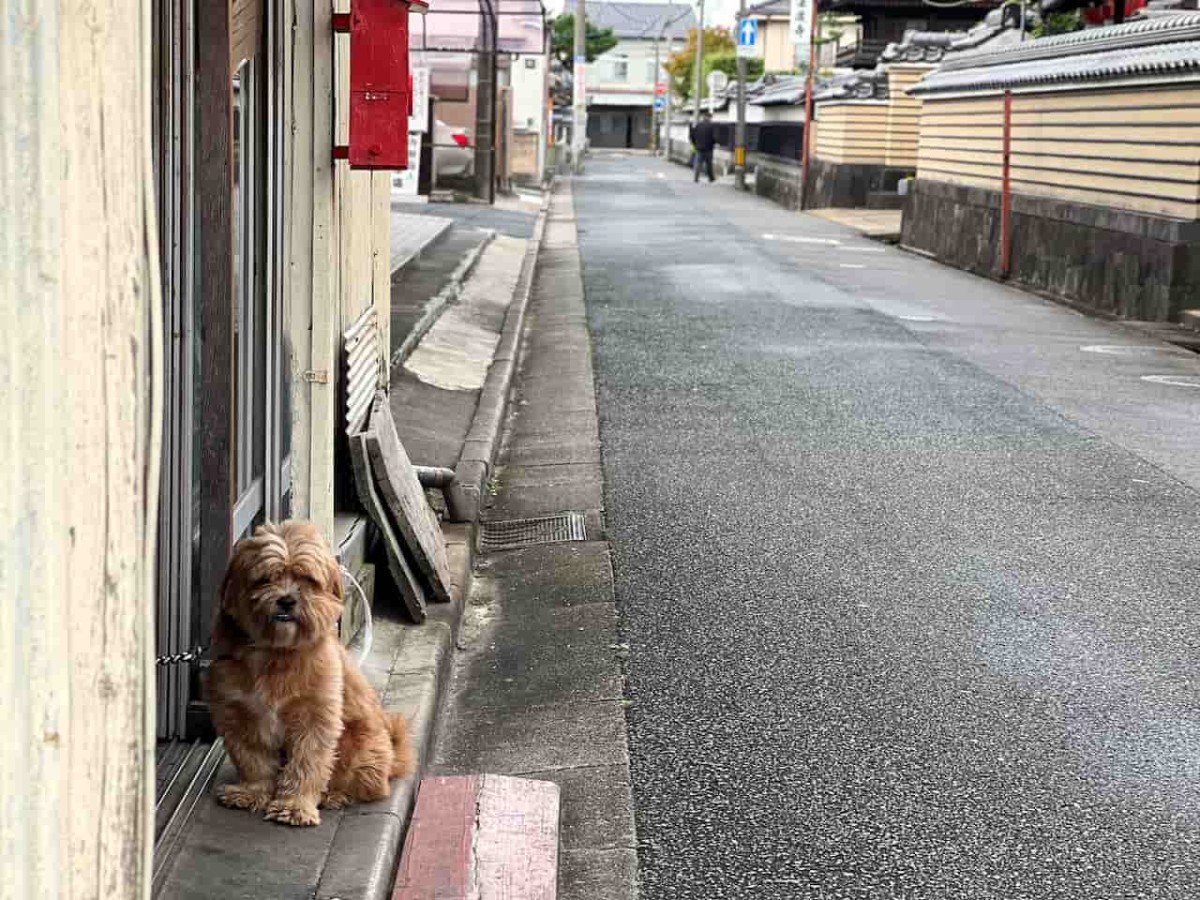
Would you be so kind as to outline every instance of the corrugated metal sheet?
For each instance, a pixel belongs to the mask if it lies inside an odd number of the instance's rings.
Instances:
[[[369,412],[374,394],[379,382],[380,368],[379,330],[376,312],[372,305],[343,335],[342,379],[344,402],[344,425],[347,434],[354,434],[362,430]]]

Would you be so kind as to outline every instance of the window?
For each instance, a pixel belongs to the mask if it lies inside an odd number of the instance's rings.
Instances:
[[[609,58],[610,72],[610,80],[617,82],[627,82],[629,78],[629,67],[628,58],[623,55],[615,56]]]
[[[653,84],[658,82],[658,71],[654,61],[652,60],[646,60],[646,82]]]

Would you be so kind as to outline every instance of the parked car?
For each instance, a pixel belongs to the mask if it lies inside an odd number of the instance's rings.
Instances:
[[[435,120],[433,156],[435,177],[471,177],[474,173],[474,153],[469,130],[455,126],[451,126],[440,120]]]

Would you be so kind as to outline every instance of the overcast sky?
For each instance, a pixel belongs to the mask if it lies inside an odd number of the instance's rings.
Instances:
[[[737,16],[740,0],[705,0],[705,26],[722,25],[732,28]],[[553,15],[559,14],[564,6],[564,0],[546,0],[545,5],[548,11]],[[640,0],[640,2],[653,2],[666,6],[668,0]],[[692,9],[698,13],[698,5],[691,3]],[[674,2],[674,6],[684,6],[682,2]],[[753,5],[754,0],[747,0],[747,6]]]

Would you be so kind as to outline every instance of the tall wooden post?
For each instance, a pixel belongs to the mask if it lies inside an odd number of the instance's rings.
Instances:
[[[82,14],[78,4],[43,0],[0,18],[4,62],[0,100],[0,241],[0,314],[5,324],[0,343],[0,409],[4,465],[0,479],[0,598],[0,694],[5,703],[4,736],[0,743],[0,896],[16,898],[102,897],[123,900],[148,898],[153,824],[154,683],[153,576],[157,455],[149,452],[159,432],[149,373],[157,370],[159,292],[151,146],[150,0],[90,0]]]

